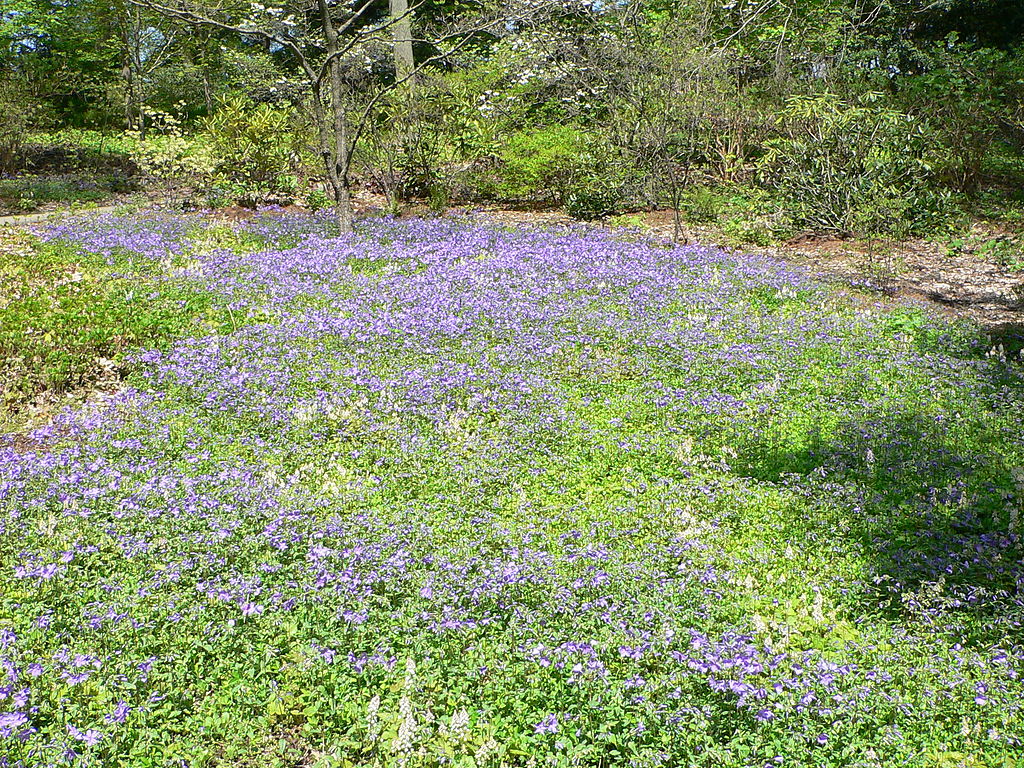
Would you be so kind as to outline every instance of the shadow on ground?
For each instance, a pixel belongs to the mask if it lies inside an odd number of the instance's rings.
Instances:
[[[807,502],[803,512],[816,516],[815,524],[834,524],[849,540],[845,543],[868,557],[870,578],[862,590],[862,608],[898,619],[912,619],[958,632],[962,643],[991,643],[1022,632],[1024,618],[1024,368],[1018,364],[990,365],[992,390],[1004,398],[978,403],[974,414],[909,408],[842,420],[826,440],[812,435],[799,448],[781,449],[778,441],[753,436],[741,451],[738,469],[744,476],[792,488]]]

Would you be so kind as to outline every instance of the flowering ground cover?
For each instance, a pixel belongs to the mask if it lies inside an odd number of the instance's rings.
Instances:
[[[315,217],[261,217],[230,226],[137,214],[77,219],[39,232],[43,242],[72,244],[118,280],[135,279],[153,297],[201,291],[207,304],[175,343],[136,352],[133,385],[108,405],[63,416],[25,441],[0,441],[0,766],[572,766],[1010,766],[1024,757],[1024,567],[1021,560],[1024,477],[1024,375],[1012,365],[984,353],[967,330],[945,325],[912,308],[887,313],[772,262],[695,247],[670,247],[596,230],[500,228],[462,219],[367,222],[341,238]]]

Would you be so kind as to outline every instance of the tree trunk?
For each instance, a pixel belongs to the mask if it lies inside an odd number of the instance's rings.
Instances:
[[[412,20],[408,0],[389,0],[389,12],[393,25],[393,58],[396,82],[408,78],[398,88],[397,96],[403,107],[397,114],[397,127],[401,136],[401,149],[407,160],[411,157],[415,141],[415,128],[417,117],[414,101],[414,78],[409,75],[415,70],[411,25]],[[390,207],[396,215],[400,213],[400,206],[403,196],[401,183],[397,183],[388,193]]]
[[[330,121],[324,112],[319,93],[315,94],[320,148],[325,164],[329,183],[334,194],[336,218],[341,232],[351,232],[353,228],[353,215],[348,171],[350,158],[348,145],[346,105],[339,53],[338,37],[326,0],[317,0],[326,44],[326,52],[329,58],[329,100],[331,111]]]
[[[134,90],[132,69],[126,53],[126,58],[122,70],[122,74],[125,89],[124,96],[124,117],[126,130],[130,131],[135,130],[135,111],[133,105],[133,98]]]
[[[679,243],[682,235],[682,226],[678,185],[673,174],[670,172],[670,188],[671,202],[673,213],[673,243]]]
[[[353,214],[350,191],[350,182],[348,174],[349,158],[346,112],[343,86],[340,70],[340,61],[336,60],[331,64],[331,101],[333,117],[334,139],[333,160],[335,168],[335,177],[338,183],[335,191],[336,211],[340,232],[351,232],[353,228]]]
[[[212,85],[211,87],[210,74],[211,67],[209,50],[211,41],[211,35],[207,34],[202,36],[199,41],[196,60],[201,71],[205,111],[207,115],[212,115],[214,109]]]
[[[145,140],[146,136],[145,107],[145,101],[143,77],[143,66],[141,46],[142,22],[140,10],[136,6],[134,15],[130,18],[128,31],[129,43],[130,68],[132,71],[130,96],[135,112],[136,128],[139,132],[140,138]]]
[[[207,115],[212,115],[213,111],[213,101],[210,81],[208,72],[205,65],[201,63],[203,88],[205,111]]]
[[[415,65],[412,42],[411,21],[411,15],[408,9],[408,0],[389,0],[390,15],[394,21],[394,61],[397,80],[409,75],[413,70]]]

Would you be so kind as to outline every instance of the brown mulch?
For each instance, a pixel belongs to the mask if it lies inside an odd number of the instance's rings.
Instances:
[[[293,204],[279,207],[257,209],[236,205],[225,207],[202,213],[207,216],[228,221],[242,221],[260,215],[282,215],[305,212],[305,208]]]

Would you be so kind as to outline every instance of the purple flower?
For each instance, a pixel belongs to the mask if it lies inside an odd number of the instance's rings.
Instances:
[[[241,604],[241,608],[243,616],[261,615],[264,611],[264,606],[247,601]]]
[[[13,735],[29,722],[26,713],[16,711],[0,714],[0,738],[9,738]]]
[[[87,729],[84,733],[71,725],[67,725],[67,729],[70,736],[75,739],[83,742],[88,746],[92,747],[99,743],[103,737],[102,733],[93,729]]]
[[[540,722],[535,725],[535,732],[539,734],[553,733],[557,733],[559,728],[559,724],[557,716],[554,714],[549,714],[543,718]]]
[[[125,722],[132,708],[125,702],[121,700],[117,705],[113,711],[105,716],[105,720],[107,723],[114,724],[119,724]]]

